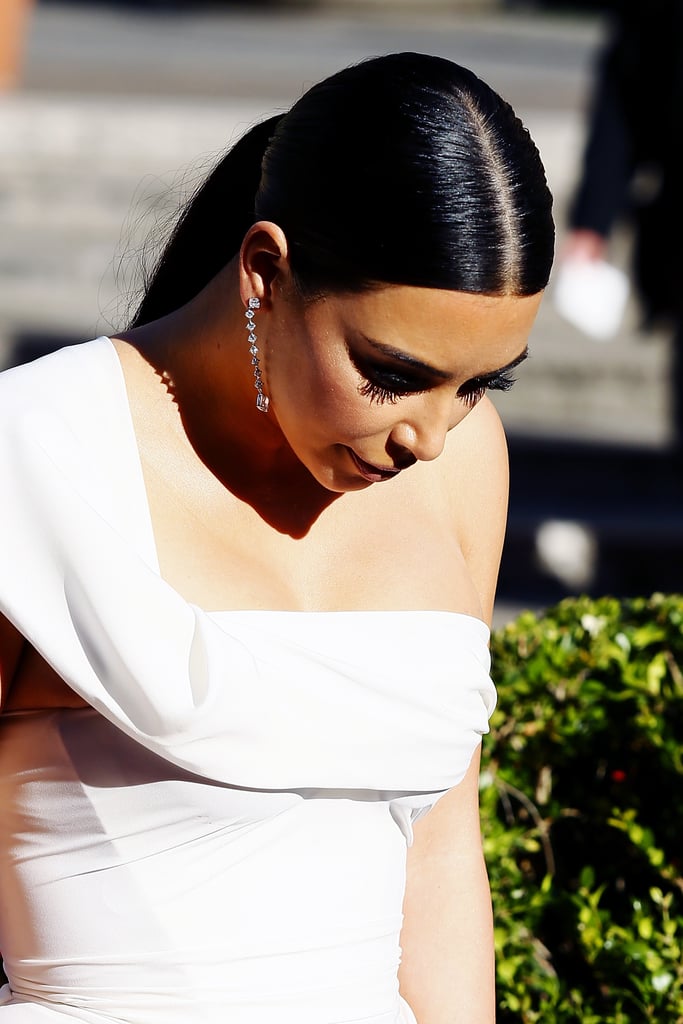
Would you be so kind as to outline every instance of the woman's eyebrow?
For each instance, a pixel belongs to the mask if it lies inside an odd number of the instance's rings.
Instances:
[[[515,368],[528,358],[529,354],[529,349],[527,345],[522,352],[509,363],[497,369],[476,375],[473,379],[480,380],[484,380],[494,378],[507,372]]]
[[[451,374],[447,372],[440,370],[426,363],[403,351],[396,349],[391,346],[368,337],[364,339],[373,347],[389,357],[404,363],[414,369],[426,374],[445,380],[451,379]]]
[[[442,380],[448,380],[452,378],[452,374],[448,373],[422,361],[407,353],[366,336],[366,341],[373,347],[389,357],[404,363],[414,369]],[[527,345],[522,352],[509,363],[497,369],[477,374],[475,379],[488,379],[504,373],[520,365],[529,355],[529,349]]]

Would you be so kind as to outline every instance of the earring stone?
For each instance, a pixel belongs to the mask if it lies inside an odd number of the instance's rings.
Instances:
[[[263,390],[262,372],[260,366],[256,331],[254,310],[259,309],[261,304],[258,297],[250,297],[248,301],[248,307],[245,312],[246,322],[246,327],[249,332],[248,339],[250,346],[251,361],[254,375],[254,386],[257,392],[256,407],[261,412],[268,413],[270,400]]]

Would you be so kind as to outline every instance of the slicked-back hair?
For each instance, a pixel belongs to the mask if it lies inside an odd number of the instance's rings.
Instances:
[[[278,223],[288,240],[292,270],[303,296],[363,290],[387,284],[404,284],[491,295],[530,295],[546,287],[552,263],[554,239],[551,197],[537,148],[509,105],[471,71],[443,58],[417,53],[399,53],[363,61],[337,73],[306,91],[288,113],[257,124],[226,154],[186,208],[151,279],[132,326],[158,318],[190,300],[238,252],[245,233],[257,219]]]

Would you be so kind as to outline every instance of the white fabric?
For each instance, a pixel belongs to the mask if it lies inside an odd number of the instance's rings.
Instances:
[[[449,612],[206,612],[189,604],[160,579],[142,476],[120,364],[109,339],[98,339],[0,375],[0,477],[3,481],[0,558],[0,608],[90,706],[86,709],[6,714],[0,723],[0,942],[10,983],[0,1002],[0,1024],[56,1024],[65,1018],[103,1024],[408,1024],[415,1019],[398,995],[397,979],[406,844],[413,820],[462,779],[495,703],[484,622]]]

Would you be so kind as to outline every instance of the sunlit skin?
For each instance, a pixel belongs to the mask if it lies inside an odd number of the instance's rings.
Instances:
[[[353,294],[330,295],[313,302],[303,302],[294,284],[287,260],[287,240],[277,227],[266,223],[252,227],[242,247],[239,266],[241,298],[245,304],[252,293],[262,299],[257,322],[266,387],[271,399],[271,419],[278,424],[286,444],[319,484],[332,491],[344,492],[369,486],[350,453],[380,469],[406,468],[416,461],[431,461],[441,453],[447,432],[461,422],[485,390],[482,380],[521,360],[541,296],[484,296],[452,291],[392,285]]]
[[[392,285],[304,301],[294,283],[289,266],[286,238],[277,226],[263,221],[249,230],[239,256],[192,303],[157,323],[123,334],[162,378],[181,415],[183,431],[202,460],[227,487],[267,515],[268,501],[286,505],[296,491],[299,505],[309,503],[313,516],[337,494],[373,487],[350,453],[379,470],[408,470],[414,462],[435,460],[442,451],[447,433],[465,418],[490,385],[500,386],[499,374],[522,360],[541,296],[487,296],[444,290]],[[244,316],[248,299],[254,295],[262,302],[255,319],[265,389],[272,402],[268,414],[257,413]]]
[[[354,461],[351,452],[370,465],[386,471],[407,470],[417,461],[432,461],[442,453],[447,434],[463,420],[486,392],[486,384],[504,386],[508,379],[505,373],[524,359],[528,335],[538,307],[539,297],[493,297],[405,286],[392,286],[359,294],[326,297],[307,306],[292,303],[266,322],[268,345],[265,369],[274,417],[293,451],[320,485],[339,493],[371,486]]]

